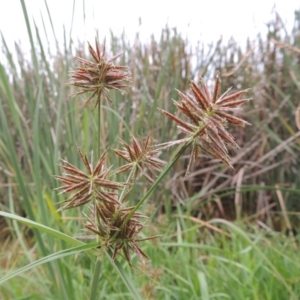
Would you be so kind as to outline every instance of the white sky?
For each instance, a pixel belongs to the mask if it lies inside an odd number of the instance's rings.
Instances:
[[[271,20],[271,14],[274,3],[277,10],[289,29],[293,26],[294,10],[300,8],[300,0],[187,0],[178,1],[165,0],[137,1],[131,0],[113,0],[109,1],[97,0],[76,0],[72,36],[74,40],[79,39],[84,42],[93,40],[97,28],[100,35],[100,40],[110,35],[109,31],[110,27],[116,35],[120,34],[124,30],[128,38],[132,39],[137,31],[144,40],[153,32],[158,37],[162,28],[167,24],[171,27],[177,27],[178,31],[182,32],[184,37],[188,36],[191,42],[203,41],[209,43],[216,40],[222,35],[226,39],[232,36],[239,42],[244,42],[247,36],[255,37],[257,33],[266,31],[265,23]],[[21,2],[17,0],[9,0],[2,3],[0,13],[0,30],[9,46],[13,46],[13,41],[21,41],[24,51],[28,45],[28,36],[22,11]],[[63,42],[63,25],[65,25],[68,39],[71,23],[73,0],[47,0],[55,31],[60,41]],[[49,22],[44,1],[40,0],[25,0],[30,21],[33,26],[33,19],[38,26],[41,35],[45,37],[42,20],[42,15],[47,28],[48,38],[53,41],[53,36],[49,26]],[[142,25],[139,25],[139,17],[141,17]],[[83,7],[85,4],[85,20]]]

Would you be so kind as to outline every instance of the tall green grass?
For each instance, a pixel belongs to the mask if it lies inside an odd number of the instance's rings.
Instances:
[[[242,114],[253,126],[247,132],[242,129],[232,132],[241,148],[232,154],[235,171],[230,171],[220,163],[204,156],[188,177],[183,179],[187,160],[183,159],[175,165],[173,172],[144,208],[152,213],[146,234],[163,234],[159,241],[143,244],[151,260],[146,266],[134,263],[135,267],[132,273],[125,267],[143,299],[297,299],[300,293],[299,256],[296,249],[299,239],[292,230],[299,228],[300,163],[299,158],[300,136],[296,121],[299,104],[299,54],[285,44],[300,50],[300,20],[298,11],[295,15],[295,24],[292,33],[286,32],[278,15],[268,26],[269,30],[267,37],[258,36],[255,41],[248,41],[246,49],[232,41],[228,44],[219,41],[207,52],[201,42],[198,48],[192,49],[176,30],[164,28],[159,41],[152,37],[150,43],[144,44],[137,38],[133,45],[123,37],[111,36],[110,52],[114,54],[124,50],[123,63],[131,66],[134,88],[126,95],[110,94],[115,101],[113,108],[104,107],[108,116],[105,128],[107,144],[117,147],[118,137],[128,141],[131,133],[142,135],[150,131],[158,141],[176,139],[177,133],[168,120],[157,113],[156,106],[170,111],[174,110],[171,99],[177,97],[175,89],[183,91],[188,89],[188,79],[203,77],[211,80],[217,70],[221,71],[223,86],[236,88],[253,86],[253,102]],[[0,193],[1,211],[19,214],[31,220],[72,236],[80,234],[80,217],[71,212],[57,214],[54,204],[62,200],[53,189],[57,187],[52,175],[60,173],[57,166],[60,158],[68,157],[70,163],[80,166],[73,141],[81,145],[87,153],[96,147],[95,124],[91,111],[81,109],[80,101],[68,98],[72,91],[66,84],[72,64],[71,57],[86,50],[80,46],[71,48],[67,36],[63,48],[58,48],[51,60],[38,28],[29,24],[25,1],[21,2],[31,48],[31,57],[28,61],[20,48],[10,49],[6,46],[6,39],[2,37],[6,61],[0,63]],[[65,239],[56,232],[50,232],[6,218],[10,231],[9,238],[1,240],[1,278],[18,269],[39,259],[67,249],[72,255],[58,254],[52,262],[39,265],[1,284],[0,295],[4,299],[86,299],[91,287],[93,256],[87,249],[72,249],[81,245]],[[101,299],[132,299],[128,290],[108,261],[104,261],[100,287]],[[229,220],[239,219],[236,224],[214,219],[210,224],[203,222],[215,217],[223,217]],[[135,189],[136,199],[148,189],[146,184]],[[292,231],[292,238],[274,230]],[[255,224],[266,228],[259,230]],[[191,57],[196,62],[192,66]],[[51,12],[48,16],[51,24]]]
[[[235,224],[219,219],[214,219],[205,224],[198,222],[190,217],[178,214],[176,218],[164,219],[169,223],[164,222],[162,218],[147,228],[150,232],[157,231],[163,233],[161,239],[155,242],[144,244],[144,250],[151,256],[151,261],[143,263],[136,263],[131,275],[131,280],[138,289],[141,299],[279,299],[298,299],[299,293],[299,270],[300,264],[297,250],[293,249],[290,238],[283,234],[259,229],[254,226],[248,226],[247,231],[241,228],[246,226],[239,222]],[[19,276],[6,281],[6,276],[0,280],[3,299],[25,299],[53,299],[55,294],[62,299],[66,296],[62,293],[49,288],[53,283],[45,273],[42,265],[34,263],[31,269],[19,270]],[[68,294],[67,299],[84,299],[88,297],[92,274],[90,273],[89,256],[78,252],[96,247],[93,243],[60,252],[53,257],[63,264],[67,264],[72,272],[72,280],[70,284],[74,294]],[[132,299],[132,295],[122,281],[116,279],[118,275],[107,260],[103,261],[99,299]],[[68,261],[64,255],[72,255],[72,261]],[[11,260],[20,264],[25,263],[18,259]],[[65,239],[57,234],[57,239]],[[53,258],[49,257],[47,261],[51,262]]]

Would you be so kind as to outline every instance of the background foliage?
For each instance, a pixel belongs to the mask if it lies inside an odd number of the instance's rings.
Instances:
[[[209,47],[200,42],[194,49],[174,28],[163,28],[159,41],[152,37],[149,43],[143,44],[137,36],[133,44],[123,36],[110,36],[107,45],[109,56],[125,51],[120,63],[129,65],[132,73],[132,87],[125,96],[110,92],[115,105],[105,108],[108,116],[102,136],[103,142],[113,148],[118,146],[118,138],[128,141],[131,133],[143,137],[150,131],[157,142],[169,141],[178,138],[176,128],[157,111],[157,107],[174,112],[172,99],[177,99],[176,89],[183,91],[188,89],[189,78],[212,80],[217,71],[221,72],[222,90],[253,87],[250,94],[253,99],[240,115],[253,125],[245,129],[241,128],[231,131],[241,148],[231,153],[234,171],[230,170],[221,162],[202,156],[189,176],[184,178],[187,161],[183,158],[143,209],[149,217],[146,235],[161,234],[161,239],[144,243],[144,249],[152,260],[143,264],[137,262],[130,276],[144,299],[296,299],[300,294],[299,255],[297,251],[299,242],[300,180],[300,101],[300,12],[296,11],[293,32],[287,32],[278,14],[269,24],[267,36],[257,36],[256,40],[248,40],[246,45],[238,45],[233,39],[228,43],[221,40]],[[82,216],[68,211],[58,215],[55,204],[63,199],[52,189],[58,186],[52,174],[59,174],[58,163],[60,158],[67,158],[70,163],[80,166],[76,148],[76,143],[88,153],[95,149],[97,141],[93,109],[81,110],[84,99],[67,97],[74,91],[66,85],[69,71],[75,67],[72,55],[87,56],[86,47],[81,44],[67,43],[54,54],[48,52],[49,46],[42,44],[38,29],[27,25],[31,46],[31,59],[26,59],[19,45],[14,49],[8,49],[4,36],[2,42],[6,61],[0,62],[0,194],[1,210],[18,214],[72,236],[80,235]],[[93,260],[88,252],[63,258],[36,268],[0,285],[2,299],[85,299],[89,290]],[[66,242],[34,229],[30,230],[19,223],[1,217],[1,266],[0,277],[41,257],[66,248]],[[104,260],[103,273],[101,277],[101,299],[132,299],[108,261]],[[147,190],[147,182],[141,182],[130,200],[134,204]],[[120,162],[111,157],[111,164],[118,166]],[[164,153],[166,159],[171,155],[170,151]],[[25,19],[27,15],[25,4],[23,8]]]

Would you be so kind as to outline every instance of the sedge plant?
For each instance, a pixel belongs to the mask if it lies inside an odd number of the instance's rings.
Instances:
[[[64,159],[60,166],[65,173],[54,177],[62,184],[58,189],[61,193],[70,195],[61,204],[59,211],[81,207],[88,206],[82,239],[95,239],[98,243],[99,253],[105,253],[110,256],[113,263],[121,253],[131,266],[132,252],[142,259],[148,259],[147,255],[142,249],[141,242],[158,237],[141,238],[140,234],[145,224],[145,216],[138,211],[141,205],[147,200],[175,163],[187,149],[192,148],[186,174],[190,171],[191,164],[196,161],[201,152],[221,160],[231,167],[228,149],[238,147],[233,137],[228,131],[228,125],[246,126],[250,123],[231,114],[237,110],[239,106],[250,100],[243,97],[247,90],[230,93],[230,88],[219,97],[220,85],[221,81],[217,74],[214,88],[212,93],[202,78],[199,85],[193,80],[190,84],[191,93],[185,93],[178,91],[179,100],[173,102],[179,111],[176,115],[159,108],[160,112],[176,124],[182,138],[171,141],[166,141],[156,144],[150,134],[141,139],[132,135],[130,143],[120,139],[121,149],[112,149],[112,152],[123,160],[124,164],[115,168],[108,168],[107,151],[111,150],[100,142],[106,139],[100,136],[105,133],[105,116],[102,111],[103,101],[110,105],[114,103],[110,97],[109,90],[114,90],[124,93],[130,84],[130,73],[128,67],[115,64],[115,60],[123,54],[119,54],[108,60],[105,54],[105,41],[102,49],[96,39],[94,49],[89,43],[89,49],[93,62],[79,57],[74,58],[81,64],[71,75],[70,84],[81,89],[72,96],[89,93],[89,97],[85,100],[84,107],[94,101],[94,107],[98,113],[98,149],[95,149],[99,160],[93,165],[78,146],[78,152],[85,166],[85,170],[81,170]],[[141,175],[145,177],[152,185],[135,206],[129,206],[130,193],[135,183]],[[95,298],[101,267],[101,261],[105,256],[98,255],[92,286],[91,299]],[[177,146],[177,152],[166,162],[160,158],[161,152],[173,146]],[[118,182],[114,180],[117,174],[128,172],[127,182]]]

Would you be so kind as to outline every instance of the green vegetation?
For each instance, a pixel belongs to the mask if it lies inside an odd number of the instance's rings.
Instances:
[[[279,17],[270,23],[267,37],[258,36],[256,41],[248,41],[245,49],[232,40],[228,45],[220,41],[207,50],[202,44],[193,50],[175,29],[164,28],[159,41],[152,38],[149,44],[143,44],[137,39],[134,46],[124,39],[112,35],[107,46],[108,58],[124,50],[118,62],[129,67],[132,78],[132,88],[124,95],[113,90],[109,94],[114,103],[109,107],[104,101],[102,107],[105,118],[101,125],[101,145],[120,148],[119,138],[129,143],[131,136],[145,137],[150,132],[156,142],[167,142],[183,138],[172,121],[163,115],[157,107],[176,115],[172,99],[179,100],[177,89],[185,94],[189,87],[189,79],[211,81],[220,70],[222,92],[232,85],[232,92],[251,87],[249,94],[253,99],[236,115],[250,122],[253,126],[229,128],[240,148],[229,151],[234,171],[220,161],[204,154],[191,166],[190,173],[184,177],[189,161],[189,149],[175,164],[154,192],[139,209],[148,218],[141,237],[162,236],[138,244],[151,259],[143,262],[132,254],[132,270],[124,257],[120,256],[112,264],[109,251],[101,257],[100,279],[96,299],[300,299],[299,221],[300,211],[300,105],[299,101],[300,87],[299,55],[300,51],[300,12],[296,12],[294,30],[287,34]],[[54,55],[47,53],[48,45],[43,45],[39,31],[29,26],[25,2],[21,1],[32,50],[30,60],[26,60],[21,49],[17,46],[15,51],[6,47],[5,36],[2,40],[6,61],[0,64],[0,249],[0,299],[88,299],[91,293],[97,243],[85,243],[75,237],[82,235],[82,226],[87,210],[76,209],[57,212],[56,203],[67,199],[53,190],[59,186],[53,175],[62,174],[58,165],[61,157],[81,169],[83,164],[77,151],[77,144],[90,157],[97,161],[98,133],[97,110],[81,107],[87,97],[83,95],[70,99],[69,95],[79,90],[65,84],[69,81],[68,73],[78,66],[71,56],[89,57],[82,47],[68,43]],[[152,185],[141,178],[133,188],[128,201],[134,207]],[[108,155],[108,165],[120,166],[123,162],[110,151]],[[163,152],[162,159],[168,161],[176,152],[176,147]],[[120,173],[116,178],[124,182],[128,178]]]

